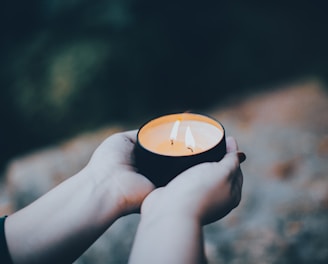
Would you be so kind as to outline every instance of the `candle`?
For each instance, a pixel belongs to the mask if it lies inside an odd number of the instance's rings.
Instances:
[[[163,186],[184,170],[194,165],[208,161],[217,161],[221,159],[226,152],[225,134],[223,126],[219,122],[212,118],[204,115],[193,113],[178,113],[163,116],[153,119],[142,126],[138,131],[137,140],[134,151],[135,166],[139,172],[147,177],[157,186]]]
[[[170,136],[171,145],[173,145],[175,140],[177,139],[179,124],[180,126],[180,120],[176,120],[178,121],[175,121],[174,125],[171,131]]]
[[[188,126],[185,134],[185,144],[186,148],[190,150],[193,154],[195,151],[195,141],[193,136],[191,132],[190,126]]]

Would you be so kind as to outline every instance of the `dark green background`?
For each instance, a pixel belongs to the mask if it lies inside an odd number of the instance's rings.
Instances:
[[[96,1],[72,0],[61,1],[55,0],[17,1],[1,1],[0,17],[1,31],[0,65],[1,107],[1,132],[0,136],[1,150],[0,163],[2,168],[10,158],[47,144],[51,144],[85,130],[93,129],[105,124],[115,123],[126,124],[136,124],[150,117],[166,112],[205,109],[213,105],[219,105],[237,95],[257,92],[288,81],[311,77],[327,80],[328,66],[327,9],[324,1],[208,1],[100,0]]]

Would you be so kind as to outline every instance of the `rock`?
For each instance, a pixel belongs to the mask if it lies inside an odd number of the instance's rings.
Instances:
[[[247,159],[242,166],[245,178],[242,201],[238,208],[222,220],[205,227],[205,242],[209,263],[325,263],[328,259],[327,241],[328,237],[328,213],[328,189],[326,151],[328,123],[328,96],[319,81],[310,81],[282,87],[267,93],[251,95],[223,108],[209,109],[208,114],[220,120],[224,126],[228,135],[234,136],[238,141],[241,150],[246,151]],[[7,186],[15,210],[27,204],[83,167],[93,151],[102,139],[120,129],[105,129],[100,131],[81,136],[63,143],[15,160],[9,166],[6,174]],[[112,260],[113,263],[126,263],[139,218],[135,216],[128,216],[119,220],[92,246],[78,259],[75,263],[103,263]]]

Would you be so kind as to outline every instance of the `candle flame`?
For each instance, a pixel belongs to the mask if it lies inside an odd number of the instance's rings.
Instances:
[[[180,125],[180,121],[178,119],[174,124],[170,134],[170,138],[171,144],[172,146],[174,142],[177,138],[178,130]]]
[[[186,147],[192,151],[192,153],[195,147],[195,141],[193,136],[191,132],[190,126],[188,126],[186,130],[185,137],[185,143]]]

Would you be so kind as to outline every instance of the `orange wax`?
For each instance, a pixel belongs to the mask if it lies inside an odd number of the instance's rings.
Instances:
[[[166,155],[175,156],[184,156],[191,155],[197,153],[199,153],[203,151],[204,150],[196,146],[195,148],[191,149],[186,147],[184,142],[177,141],[176,140],[172,146],[170,143],[171,142],[164,141],[156,146],[152,151],[157,153]]]
[[[183,113],[179,114],[173,114],[160,117],[152,120],[143,126],[138,133],[138,140],[142,146],[152,152],[163,155],[170,156],[187,156],[197,154],[205,151],[214,147],[222,140],[224,133],[223,127],[215,120],[209,117],[198,114],[190,113]],[[185,139],[186,130],[189,125],[195,144],[195,146],[191,148],[186,146]],[[170,139],[170,134],[174,125],[178,119],[180,122],[176,138],[173,142]]]

